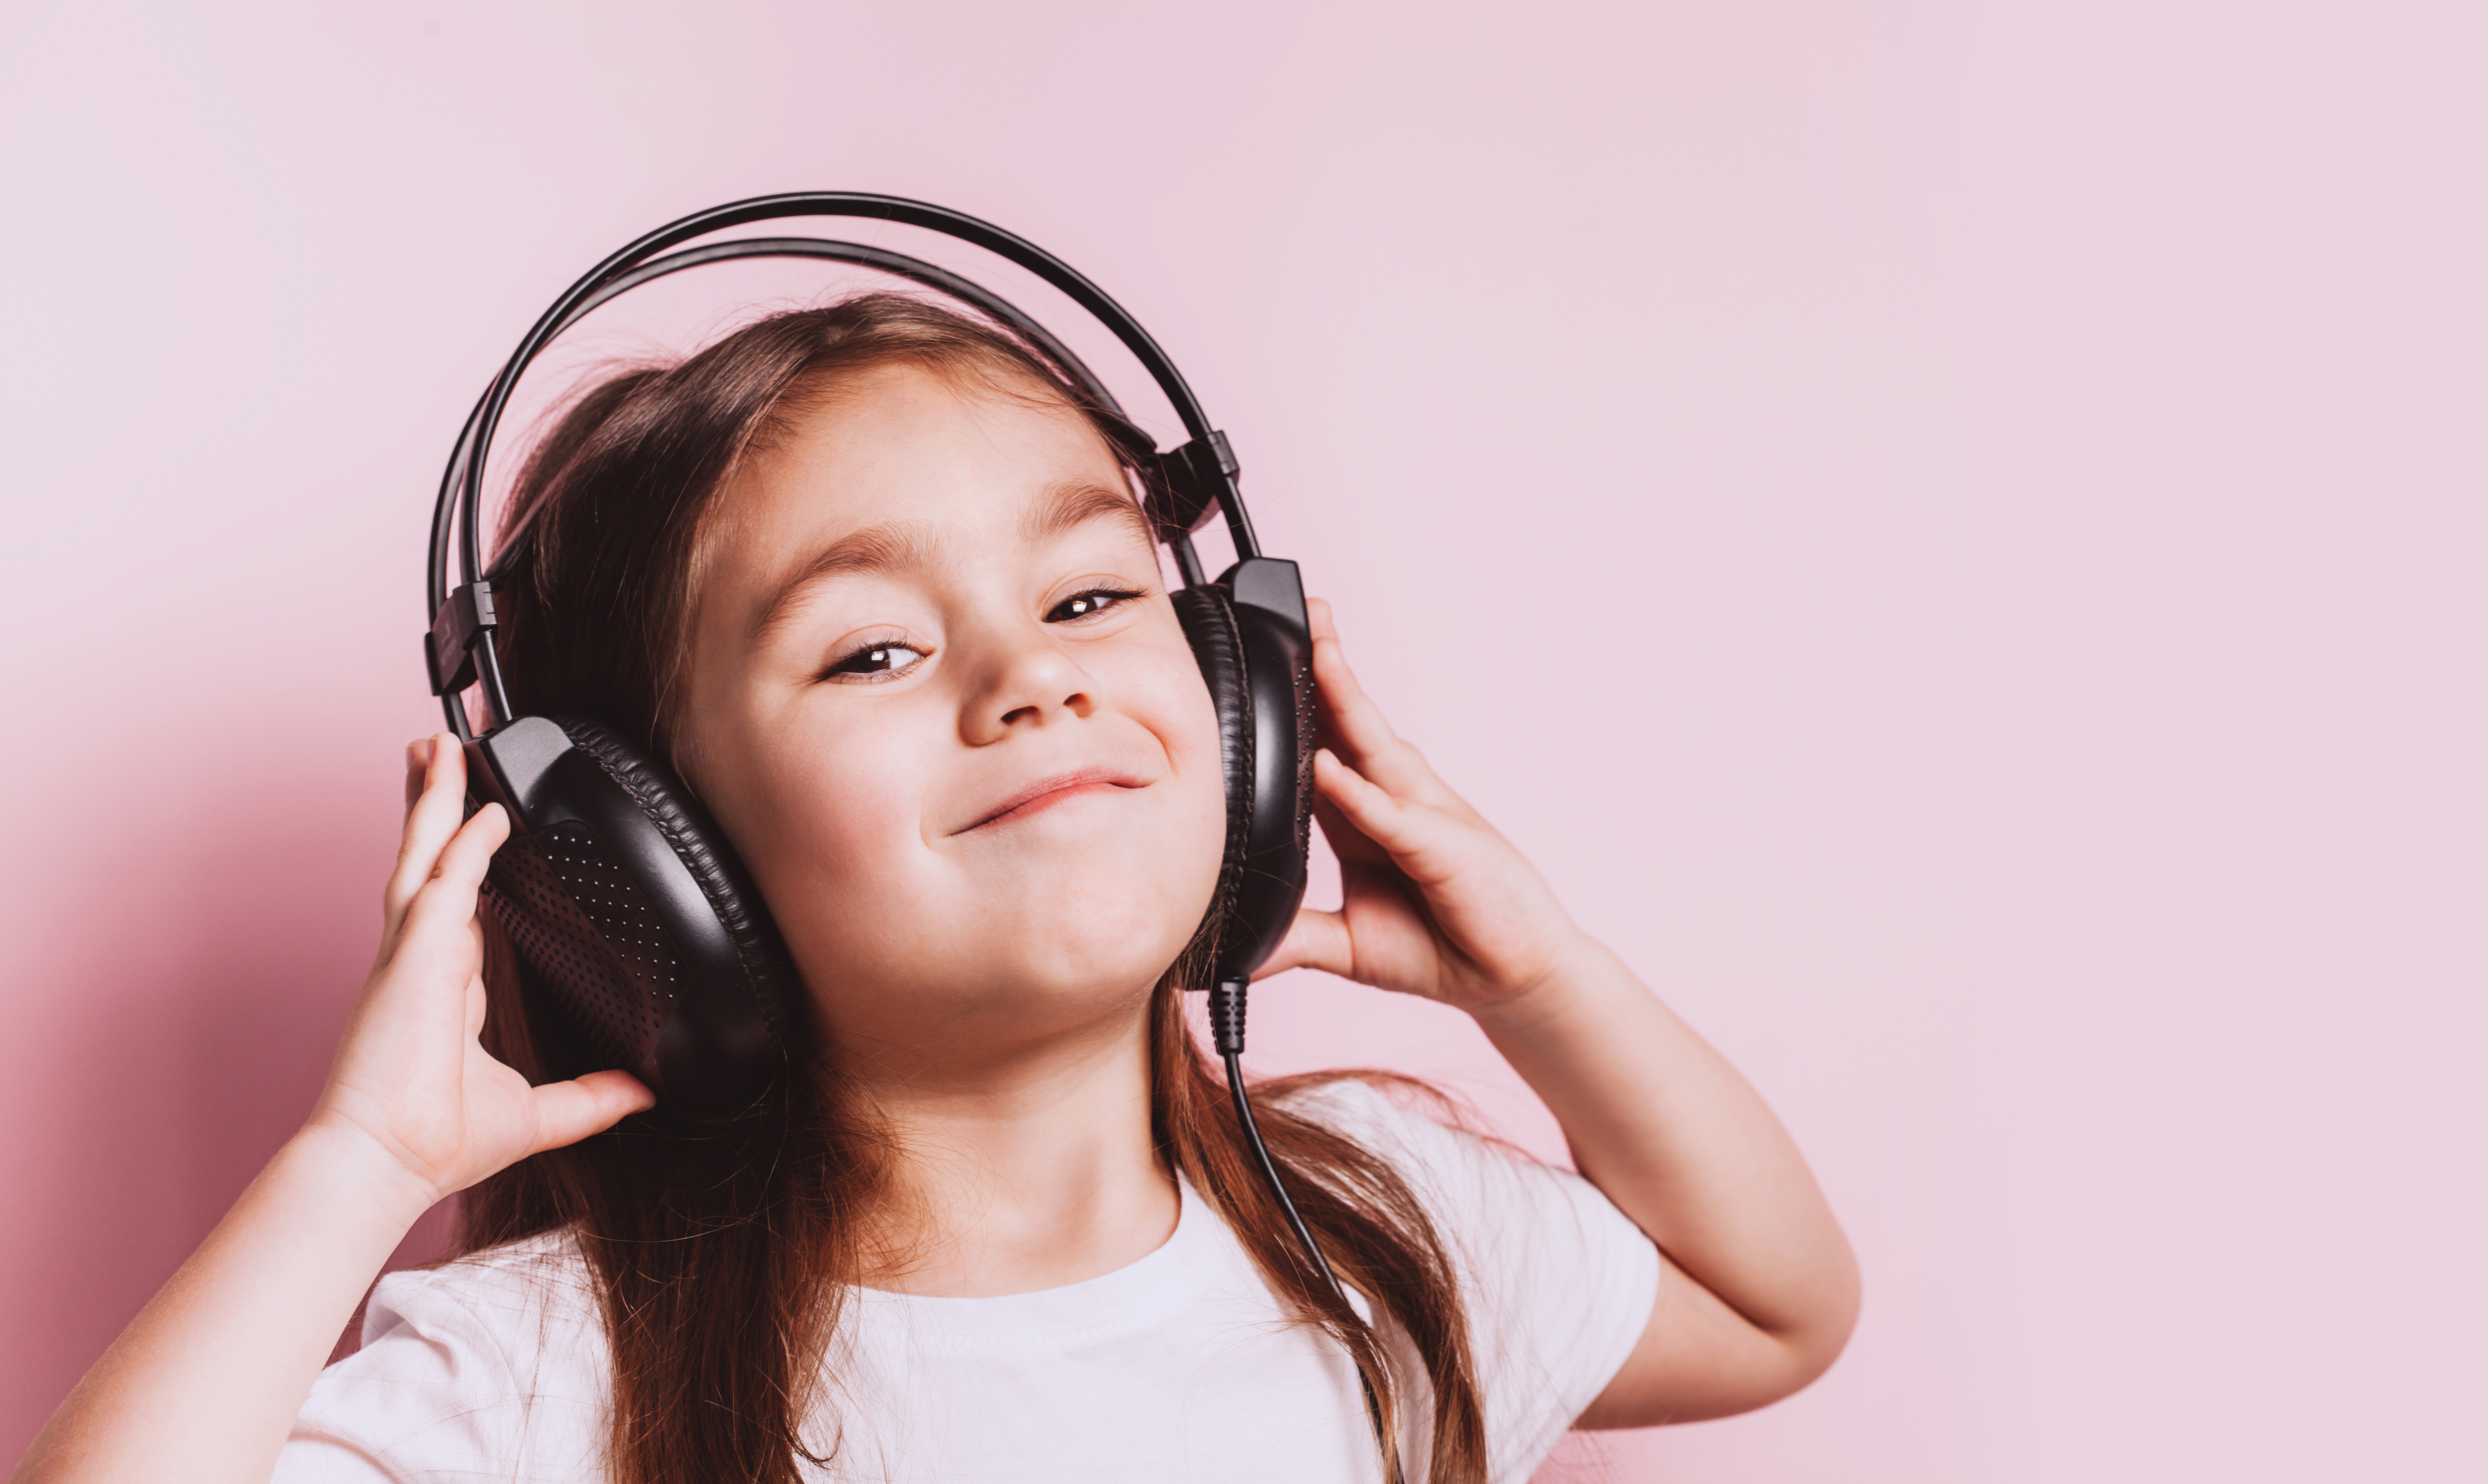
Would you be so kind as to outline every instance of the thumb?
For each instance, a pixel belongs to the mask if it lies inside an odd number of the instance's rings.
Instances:
[[[546,1084],[532,1089],[536,1113],[536,1135],[529,1154],[565,1146],[609,1128],[625,1116],[654,1107],[656,1099],[646,1086],[625,1071],[611,1070],[590,1073],[573,1080]]]
[[[1265,963],[1253,973],[1258,980],[1296,967],[1310,967],[1350,978],[1354,960],[1352,940],[1343,912],[1300,908],[1286,938]]]

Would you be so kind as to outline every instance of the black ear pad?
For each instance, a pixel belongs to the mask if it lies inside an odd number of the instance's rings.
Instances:
[[[1227,834],[1218,886],[1209,910],[1225,940],[1225,927],[1232,915],[1248,845],[1257,780],[1254,765],[1256,746],[1251,694],[1245,674],[1241,639],[1228,596],[1217,587],[1203,586],[1179,589],[1170,596],[1210,694],[1217,721],[1226,797]]]
[[[1314,690],[1310,668],[1311,646],[1292,563],[1255,558],[1232,569],[1214,585],[1182,589],[1172,596],[1217,711],[1230,825],[1215,910],[1219,915],[1215,978],[1241,983],[1276,950],[1291,925],[1306,888],[1311,817]]]
[[[667,1110],[694,1117],[721,1117],[749,1105],[788,1065],[803,1026],[799,982],[756,891],[709,815],[667,770],[622,734],[584,718],[523,717],[470,745],[470,778],[479,797],[496,798],[514,815],[514,837],[496,854],[483,890],[523,958],[598,1053],[647,1081]]]

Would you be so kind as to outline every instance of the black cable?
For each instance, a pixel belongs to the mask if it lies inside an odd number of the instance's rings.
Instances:
[[[1318,1244],[1296,1208],[1258,1130],[1240,1065],[1244,1040],[1246,983],[1221,980],[1210,990],[1208,1006],[1215,1047],[1224,1064],[1227,1081],[1242,1133],[1265,1183],[1301,1246],[1322,1278],[1353,1312],[1346,1287],[1337,1278]],[[1370,1377],[1361,1366],[1357,1367],[1371,1427],[1386,1459],[1390,1460],[1392,1484],[1401,1484],[1402,1475],[1386,1434],[1378,1395]]]
[[[1240,1051],[1223,1054],[1230,1090],[1245,1138],[1257,1161],[1263,1179],[1307,1255],[1329,1285],[1345,1299],[1345,1290],[1333,1274],[1320,1247],[1295,1207],[1258,1129],[1239,1064]]]

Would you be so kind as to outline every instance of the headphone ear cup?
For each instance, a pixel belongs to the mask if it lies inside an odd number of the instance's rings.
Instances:
[[[1216,979],[1242,982],[1275,951],[1291,925],[1306,890],[1312,800],[1311,769],[1314,717],[1309,637],[1284,617],[1255,605],[1235,603],[1224,588],[1203,585],[1174,593],[1175,605],[1217,711],[1226,785],[1229,829],[1217,901]]]
[[[1248,851],[1256,790],[1256,742],[1251,693],[1245,673],[1242,641],[1227,593],[1205,585],[1180,589],[1170,595],[1211,698],[1218,728],[1226,803],[1227,830],[1218,885],[1203,926],[1224,939],[1233,912],[1242,870]]]
[[[671,772],[621,733],[583,717],[523,717],[475,743],[518,826],[495,858],[483,890],[523,961],[606,1063],[629,1069],[657,1092],[665,1110],[694,1117],[724,1117],[746,1106],[786,1069],[804,1023],[798,980],[758,894],[713,820]]]

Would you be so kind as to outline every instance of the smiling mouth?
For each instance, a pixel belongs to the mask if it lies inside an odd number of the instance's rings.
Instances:
[[[953,834],[964,834],[990,826],[1026,821],[1072,799],[1092,795],[1134,790],[1144,786],[1142,782],[1105,769],[1089,769],[1043,779]]]

